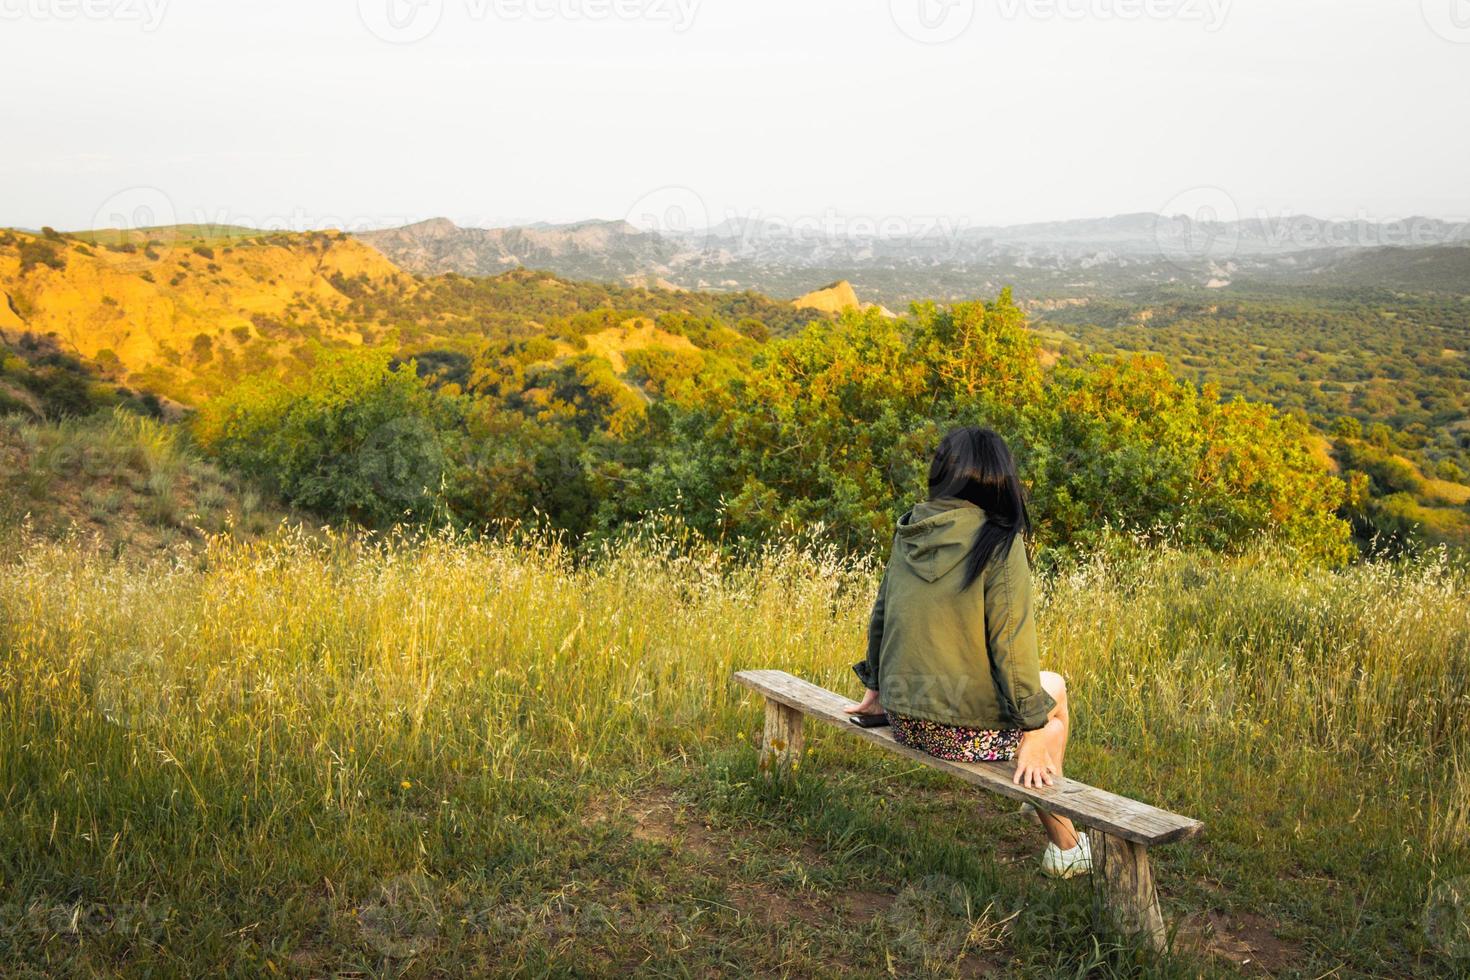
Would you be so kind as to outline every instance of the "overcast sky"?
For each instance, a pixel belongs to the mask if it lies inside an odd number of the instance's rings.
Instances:
[[[1154,211],[1186,212],[1202,198],[1251,216],[1306,212],[1329,218],[1470,217],[1470,0],[632,0],[0,0],[0,62],[7,71],[0,103],[0,225],[78,229],[148,214],[169,221],[218,221],[278,227],[376,227],[443,214],[467,225],[680,213],[694,224],[762,214],[788,220],[829,213],[873,218],[941,216],[971,225]]]

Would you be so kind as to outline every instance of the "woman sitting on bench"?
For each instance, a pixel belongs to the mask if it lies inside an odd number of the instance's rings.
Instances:
[[[897,741],[943,759],[960,762],[1015,761],[1014,782],[1028,787],[1051,786],[1061,776],[1069,726],[1067,694],[1062,676],[1039,669],[1029,564],[1024,540],[1030,530],[1024,495],[1010,451],[1001,436],[989,429],[967,427],[947,433],[936,452],[928,476],[929,497],[900,518],[891,554],[872,613],[866,659],[853,667],[868,689],[861,703],[846,710],[853,714],[887,714]],[[1067,878],[1091,871],[1090,845],[1066,818],[1038,811],[1049,842],[1040,860],[1044,874]]]

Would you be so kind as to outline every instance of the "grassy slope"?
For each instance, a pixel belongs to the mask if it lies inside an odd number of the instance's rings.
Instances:
[[[96,229],[71,232],[67,236],[95,245],[115,245],[129,243],[144,245],[151,241],[185,241],[209,244],[226,244],[243,239],[274,235],[282,233],[245,226],[222,224],[202,224],[195,223],[123,229]]]
[[[1031,870],[1040,835],[1004,805],[822,728],[785,795],[764,787],[753,762],[759,707],[728,682],[732,669],[777,665],[849,692],[872,585],[871,572],[781,552],[745,571],[654,547],[614,549],[580,572],[555,548],[438,542],[376,551],[338,539],[215,546],[204,563],[123,567],[45,543],[27,547],[0,581],[0,785],[7,787],[0,851],[0,972],[264,975],[534,973],[837,973],[1190,976],[1264,970],[1302,976],[1449,974],[1470,947],[1443,929],[1470,924],[1441,883],[1467,882],[1470,715],[1470,578],[1444,566],[1361,565],[1337,574],[1307,570],[1270,553],[1235,562],[1171,555],[1097,562],[1047,584],[1040,617],[1045,663],[1069,676],[1077,718],[1068,774],[1204,818],[1208,836],[1155,856],[1180,952],[1162,962],[1108,941],[1094,946],[1089,882],[1047,883]]]
[[[62,266],[23,265],[22,248],[37,245],[35,236],[9,232],[0,243],[0,287],[11,315],[0,326],[12,334],[55,335],[64,350],[117,367],[133,385],[187,403],[194,402],[250,370],[260,370],[302,357],[310,340],[335,345],[353,345],[377,339],[369,324],[346,323],[338,317],[350,301],[333,283],[345,277],[365,276],[386,288],[411,290],[413,281],[376,252],[350,239],[324,234],[270,236],[235,242],[173,238],[148,245],[127,244],[128,252],[75,239],[41,241],[39,246],[55,253]],[[288,321],[297,329],[276,332],[271,325]]]
[[[43,538],[63,538],[118,556],[199,547],[206,535],[226,530],[249,537],[273,528],[286,515],[257,492],[199,458],[186,447],[181,429],[120,410],[93,418],[52,423],[0,415],[0,542],[12,547],[25,531]]]

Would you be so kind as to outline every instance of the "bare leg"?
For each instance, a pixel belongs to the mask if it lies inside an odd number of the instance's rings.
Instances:
[[[1052,757],[1056,761],[1059,778],[1062,774],[1064,757],[1070,728],[1068,697],[1064,680],[1059,674],[1049,671],[1041,671],[1042,686],[1054,699],[1056,706],[1050,714],[1041,734]],[[1076,829],[1068,818],[1053,815],[1038,808],[1037,813],[1049,840],[1065,851],[1077,845]]]

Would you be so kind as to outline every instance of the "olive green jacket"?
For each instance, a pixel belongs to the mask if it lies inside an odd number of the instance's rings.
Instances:
[[[853,668],[869,689],[878,690],[886,711],[946,724],[988,729],[1038,729],[1056,704],[1041,686],[1036,634],[1032,612],[1031,574],[1024,544],[1016,540],[1006,556],[996,555],[968,590],[961,591],[967,556],[986,517],[981,509],[960,499],[942,499],[922,502],[899,520],[892,551],[871,616],[867,657]]]

